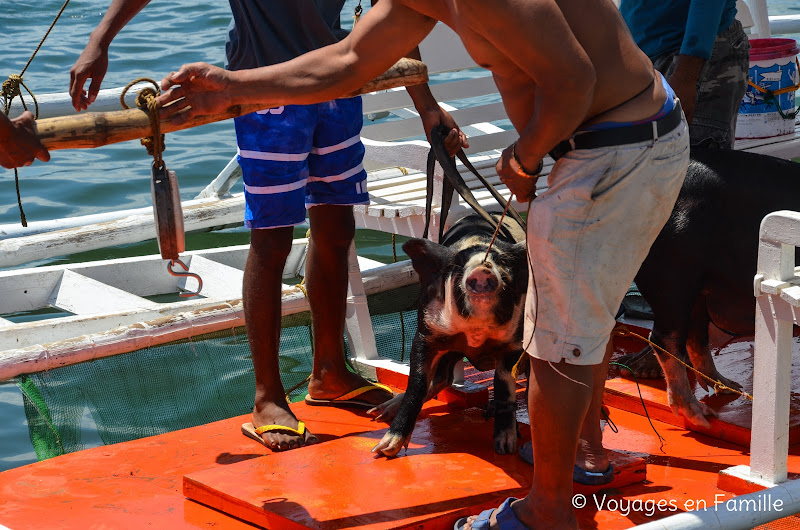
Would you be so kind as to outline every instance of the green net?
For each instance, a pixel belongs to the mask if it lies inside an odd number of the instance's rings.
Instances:
[[[199,425],[252,411],[255,379],[245,328],[235,328],[128,353],[19,377],[16,381],[22,392],[31,441],[40,460],[90,447],[98,436],[102,444],[116,443]],[[368,296],[379,356],[406,362],[416,325],[416,300],[419,286],[415,285]],[[280,370],[284,388],[298,387],[290,395],[292,401],[301,400],[307,392],[307,379],[312,365],[310,315],[306,312],[283,317],[280,350]]]

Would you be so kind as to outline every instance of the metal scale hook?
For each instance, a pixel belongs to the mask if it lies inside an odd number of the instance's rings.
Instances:
[[[168,262],[167,269],[171,275],[178,277],[193,278],[197,280],[198,284],[196,291],[192,292],[181,292],[178,296],[185,297],[191,297],[199,295],[203,288],[203,279],[197,274],[189,271],[188,266],[179,259],[173,259]],[[183,269],[183,271],[176,271],[172,269],[175,264],[180,265]]]
[[[179,254],[185,250],[183,216],[178,187],[177,178],[174,171],[169,171],[164,164],[158,165],[154,162],[152,166],[152,176],[151,183],[157,238],[162,258],[168,261],[167,270],[172,276],[197,279],[199,285],[196,291],[178,293],[182,297],[191,297],[199,295],[203,287],[203,282],[199,275],[189,271],[188,266],[180,260]],[[172,270],[177,263],[183,270]]]

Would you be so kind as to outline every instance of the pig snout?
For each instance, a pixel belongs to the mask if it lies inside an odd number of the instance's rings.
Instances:
[[[468,290],[475,294],[490,294],[497,290],[499,283],[496,273],[492,269],[490,265],[482,265],[472,270],[468,275],[465,283]]]

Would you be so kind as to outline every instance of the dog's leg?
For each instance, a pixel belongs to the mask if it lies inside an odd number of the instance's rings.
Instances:
[[[516,382],[512,374],[512,369],[519,359],[522,352],[517,351],[508,354],[496,365],[494,380],[494,403],[495,407],[494,428],[494,449],[499,454],[515,454],[517,447],[516,395]]]

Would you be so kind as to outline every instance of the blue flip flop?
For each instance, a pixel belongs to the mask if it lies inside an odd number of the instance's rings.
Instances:
[[[490,526],[490,516],[495,513],[499,530],[528,530],[528,528],[519,520],[511,507],[512,502],[516,501],[516,498],[509,497],[496,509],[483,510],[472,524],[472,530],[489,530]],[[462,517],[454,524],[454,530],[463,530],[469,517]]]
[[[613,465],[609,464],[609,468],[603,472],[594,472],[586,470],[574,465],[573,476],[573,481],[580,484],[593,486],[609,484],[613,481],[614,475],[614,470]],[[533,466],[532,442],[528,441],[519,448],[519,454],[523,461]]]

